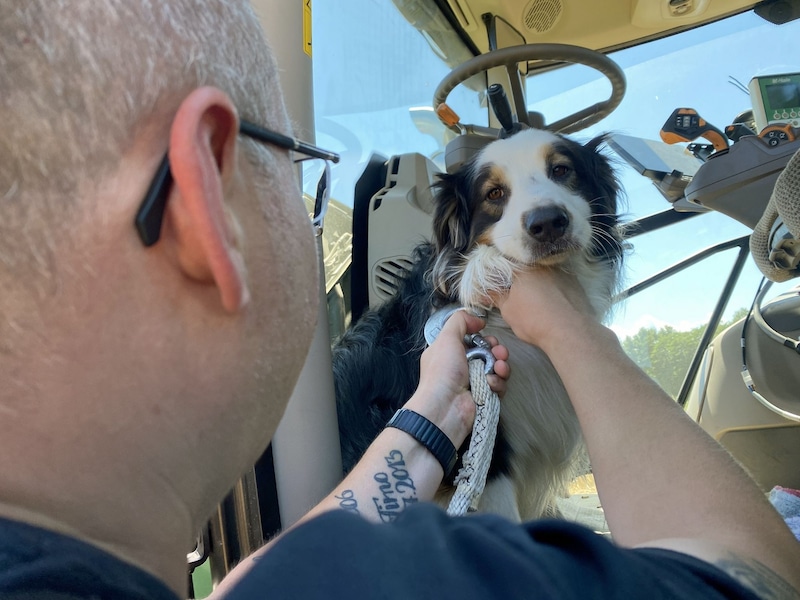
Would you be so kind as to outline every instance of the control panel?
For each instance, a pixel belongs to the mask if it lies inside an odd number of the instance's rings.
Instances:
[[[774,124],[786,124],[796,127],[800,127],[800,73],[791,73],[768,76],[759,76],[751,79],[748,86],[752,103],[755,123],[759,133],[768,126]]]

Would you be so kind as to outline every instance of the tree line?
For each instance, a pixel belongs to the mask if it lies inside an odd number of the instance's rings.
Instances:
[[[626,337],[622,342],[623,349],[638,365],[668,393],[675,399],[678,395],[685,376],[698,345],[706,328],[704,324],[687,331],[680,331],[668,325],[658,328],[651,326],[640,329],[636,334]],[[747,315],[748,308],[741,308],[734,313],[730,320],[720,323],[716,329],[715,336]]]

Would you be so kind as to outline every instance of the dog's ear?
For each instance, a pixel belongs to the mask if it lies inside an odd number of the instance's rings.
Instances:
[[[433,222],[433,233],[434,259],[431,274],[435,294],[434,303],[440,305],[457,301],[463,258],[469,246],[469,183],[471,176],[471,166],[466,166],[451,174],[440,174],[434,186],[435,192],[435,208]]]
[[[590,202],[594,234],[594,245],[593,254],[602,259],[617,260],[621,258],[623,250],[618,219],[618,214],[621,192],[621,186],[609,158],[601,152],[600,148],[606,141],[609,134],[605,133],[595,137],[585,144],[584,148],[588,151],[583,154],[588,160],[586,165],[590,179],[595,187],[594,197]]]
[[[467,250],[469,243],[469,213],[468,182],[471,175],[471,167],[463,167],[454,174],[438,174],[438,181],[433,185],[436,192],[433,225],[434,244],[438,253],[450,251],[463,252]]]

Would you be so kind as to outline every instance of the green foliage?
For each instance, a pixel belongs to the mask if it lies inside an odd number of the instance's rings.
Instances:
[[[635,334],[624,339],[622,345],[626,353],[653,379],[668,393],[676,399],[685,376],[698,345],[706,328],[705,324],[686,331],[678,331],[669,325],[661,328],[649,327],[642,328]],[[746,308],[741,308],[734,313],[730,320],[719,324],[715,332],[715,336],[734,323],[745,317],[748,311]]]

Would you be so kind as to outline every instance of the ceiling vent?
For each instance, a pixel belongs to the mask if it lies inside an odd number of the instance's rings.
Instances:
[[[697,22],[706,11],[711,0],[634,0],[632,6],[631,23],[634,27],[663,29],[666,27]]]
[[[554,28],[559,21],[563,13],[563,6],[561,0],[532,0],[526,7],[523,12],[522,21],[527,29],[537,34],[545,34]]]

